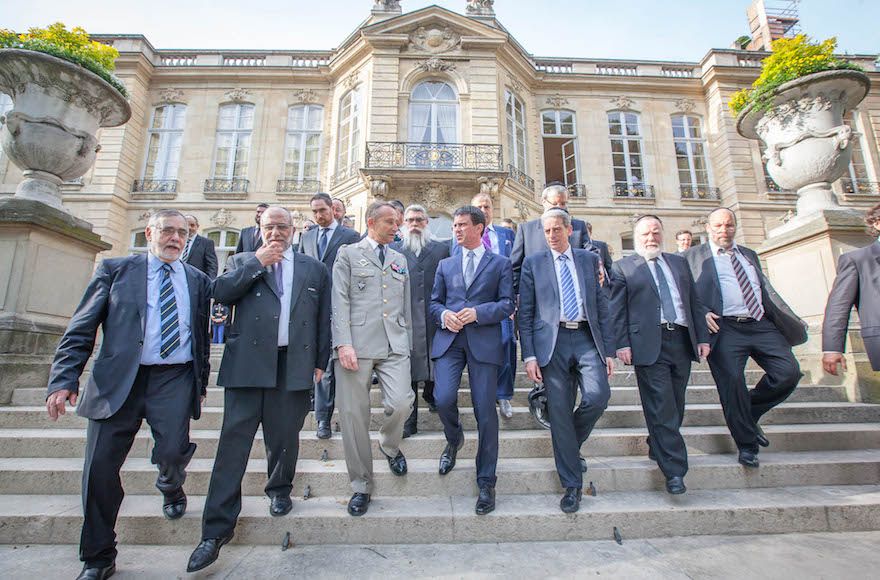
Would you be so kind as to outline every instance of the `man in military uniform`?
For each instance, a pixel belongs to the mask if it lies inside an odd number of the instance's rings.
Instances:
[[[384,419],[379,431],[379,449],[387,459],[391,471],[400,477],[407,473],[406,460],[399,448],[405,422],[411,411],[414,397],[410,384],[410,351],[412,347],[410,287],[406,256],[386,246],[393,242],[398,226],[398,211],[387,202],[375,202],[368,207],[365,217],[368,230],[367,236],[355,244],[340,248],[333,269],[332,302],[332,338],[337,386],[346,464],[354,493],[348,505],[348,512],[355,517],[365,514],[369,506],[373,480],[373,464],[369,431],[371,374],[375,371],[383,394]]]

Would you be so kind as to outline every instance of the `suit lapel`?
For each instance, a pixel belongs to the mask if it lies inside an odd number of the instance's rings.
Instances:
[[[379,263],[378,257],[372,246],[365,237],[359,244],[363,255],[368,259],[375,265],[379,267],[380,269],[384,269],[384,265]],[[387,256],[387,247],[386,249],[386,258]]]
[[[577,252],[572,247],[572,253],[575,258],[576,268],[579,278],[578,277],[581,296],[584,308],[585,315],[588,321],[590,320],[589,302],[587,298],[587,287],[588,285],[592,286],[592,282],[593,278],[588,268],[585,256]]]
[[[471,288],[473,286],[480,274],[485,268],[489,261],[493,259],[494,253],[487,248],[484,252],[481,260],[477,265],[475,269],[474,277],[471,284]]]
[[[635,260],[636,268],[636,272],[642,272],[642,275],[647,277],[650,287],[658,298],[660,297],[658,288],[652,272],[650,271],[651,267],[645,258],[641,256],[637,256]]]
[[[331,255],[335,247],[338,246],[342,237],[341,229],[342,225],[338,225],[334,230],[330,238],[327,243],[324,254],[322,257],[322,261],[325,256]]]
[[[308,262],[304,256],[298,253],[294,253],[292,262],[294,275],[292,280],[291,293],[288,307],[292,313],[292,311],[302,290],[305,280],[309,275],[301,270],[306,268],[309,266]]]
[[[275,266],[273,264],[272,268],[266,267],[267,274],[263,277],[269,287],[277,297],[281,298],[281,292],[276,283],[275,278],[274,270]]]
[[[141,336],[145,335],[145,320],[147,305],[147,291],[149,282],[148,277],[148,258],[147,254],[143,254],[136,257],[134,261],[133,271],[135,280],[141,281],[135,285],[136,297],[136,301],[141,327]]]
[[[559,283],[556,272],[554,260],[552,252],[549,249],[544,252],[544,258],[537,263],[544,271],[542,276],[536,278],[536,286],[541,279],[546,280],[552,291],[554,298],[555,309],[558,318],[558,313],[561,307],[561,297],[559,293]]]
[[[198,311],[198,295],[197,288],[198,282],[195,275],[188,271],[185,265],[184,270],[186,278],[190,303],[190,327],[193,340],[190,341],[192,353],[196,353],[196,346],[195,333],[198,328],[198,321],[197,317]]]

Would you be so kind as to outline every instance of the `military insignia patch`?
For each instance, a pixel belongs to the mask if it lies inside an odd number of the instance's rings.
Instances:
[[[363,280],[359,280],[357,284],[359,290],[364,290],[366,286],[366,282]]]
[[[401,265],[398,265],[397,263],[393,263],[390,265],[393,271],[399,274],[405,274],[406,272],[406,267]]]
[[[368,265],[369,263],[369,261],[365,259],[361,259],[358,263],[361,267],[364,267]]]

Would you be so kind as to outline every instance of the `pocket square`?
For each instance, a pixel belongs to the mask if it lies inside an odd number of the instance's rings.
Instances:
[[[316,292],[318,291],[314,288],[310,287],[308,287],[308,290],[312,292]]]

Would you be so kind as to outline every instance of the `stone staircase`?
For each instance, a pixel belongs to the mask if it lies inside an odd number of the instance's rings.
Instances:
[[[476,427],[466,387],[459,396],[466,439],[455,470],[443,478],[437,474],[438,459],[445,445],[438,417],[420,408],[419,433],[402,444],[410,468],[406,478],[392,476],[374,441],[376,488],[370,512],[363,518],[348,517],[345,507],[350,494],[340,432],[328,440],[317,439],[311,414],[302,432],[292,514],[282,518],[270,518],[265,495],[265,452],[258,432],[243,484],[244,500],[235,543],[280,545],[288,531],[293,544],[343,544],[495,542],[610,539],[615,526],[624,537],[880,530],[880,406],[847,402],[843,387],[802,384],[787,402],[770,412],[761,423],[773,445],[762,452],[759,470],[739,466],[707,365],[695,365],[688,390],[684,434],[689,452],[688,494],[668,496],[660,470],[646,457],[645,430],[634,375],[626,367],[613,375],[611,404],[582,451],[589,465],[584,485],[594,485],[596,496],[585,496],[578,514],[564,515],[557,506],[562,491],[554,468],[550,435],[529,416],[526,397],[531,386],[524,372],[517,375],[513,419],[501,419],[496,512],[482,518],[474,515]],[[16,389],[11,405],[0,408],[0,543],[77,544],[81,525],[80,489],[87,421],[71,413],[52,423],[45,414],[43,386]],[[187,516],[169,523],[161,515],[161,497],[154,485],[157,470],[149,462],[151,442],[147,425],[139,433],[121,473],[126,494],[117,527],[121,544],[195,545],[199,539],[201,512],[216,449],[222,416],[223,392],[214,385],[223,347],[213,347],[211,384],[201,420],[193,423],[192,438],[198,445],[185,488],[190,498]],[[373,428],[381,421],[380,391],[373,389]],[[762,373],[756,366],[746,370],[752,384]]]

